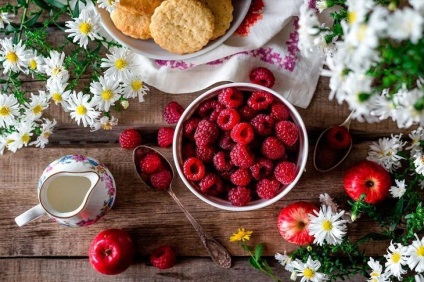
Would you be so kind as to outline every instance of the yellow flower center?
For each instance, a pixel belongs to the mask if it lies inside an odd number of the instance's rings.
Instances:
[[[124,69],[127,65],[127,61],[125,59],[119,58],[121,59],[116,60],[115,65],[115,67],[119,70],[120,70]]]
[[[327,220],[325,220],[324,222],[323,220],[322,226],[323,230],[328,231],[332,230],[333,226],[331,221]]]
[[[85,35],[89,34],[92,30],[92,25],[90,23],[84,22],[79,25],[79,31],[84,35]]]
[[[62,101],[62,97],[61,94],[56,92],[57,93],[53,93],[52,98],[55,103],[60,103]]]
[[[365,38],[366,31],[367,29],[367,25],[365,24],[361,24],[359,27],[357,34],[357,37],[359,41],[363,41]]]
[[[13,63],[17,63],[18,59],[18,57],[16,53],[12,51],[6,54],[6,59],[11,62]]]
[[[87,112],[87,110],[85,106],[81,105],[80,105],[76,107],[76,113],[80,115],[85,115]]]
[[[394,263],[398,263],[400,261],[401,257],[401,255],[397,252],[396,252],[392,254],[391,258]]]
[[[369,275],[372,277],[379,277],[380,275],[378,272],[374,271]]]
[[[44,132],[43,135],[44,138],[48,139],[50,135],[50,132]]]
[[[312,279],[314,277],[315,273],[315,271],[308,267],[304,269],[303,272],[304,277],[308,279]]]
[[[107,101],[111,99],[113,97],[113,93],[112,90],[108,89],[106,90],[105,90],[101,93],[101,97],[105,100]]]
[[[110,5],[111,5],[115,2],[113,0],[109,0],[106,2]]]
[[[352,24],[356,22],[357,18],[357,16],[356,12],[351,11],[347,13],[349,14],[347,16],[348,20],[348,23]]]
[[[57,67],[55,67],[52,71],[52,75],[55,76],[56,76],[63,70],[61,68]]]
[[[141,89],[143,85],[143,82],[139,80],[134,80],[133,82],[132,80],[131,86],[134,91],[137,91]]]
[[[40,105],[38,105],[34,107],[32,111],[33,111],[34,114],[39,114],[43,111],[43,107]]]
[[[418,247],[417,251],[417,255],[422,257],[423,255],[424,257],[424,246],[419,246],[421,247]]]
[[[11,113],[11,109],[9,107],[3,106],[1,107],[0,108],[0,116],[9,116]]]
[[[14,142],[16,140],[10,139],[9,138],[6,142],[7,146],[8,145]]]
[[[29,62],[29,68],[33,70],[35,70],[37,67],[37,62],[33,59],[32,58]]]
[[[30,140],[30,136],[28,134],[24,134],[23,136],[22,134],[21,141],[25,144],[27,144]]]

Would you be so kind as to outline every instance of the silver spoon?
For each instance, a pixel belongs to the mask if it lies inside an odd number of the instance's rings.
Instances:
[[[216,263],[221,267],[226,268],[231,268],[231,257],[227,250],[215,239],[211,236],[207,234],[176,196],[172,189],[172,181],[168,189],[165,189],[178,205],[184,213],[190,222],[193,226],[212,259]],[[148,184],[148,178],[140,170],[139,164],[142,157],[146,154],[150,152],[154,152],[158,154],[162,159],[162,163],[167,166],[172,175],[173,180],[174,178],[174,173],[172,167],[167,159],[160,153],[156,150],[152,148],[147,146],[142,145],[135,148],[133,152],[133,159],[134,163],[137,173],[142,181],[144,183],[150,188],[154,190],[160,190]]]
[[[327,172],[333,169],[342,163],[346,158],[350,152],[352,148],[352,138],[348,147],[340,150],[332,149],[326,143],[326,134],[330,129],[336,126],[332,126],[323,131],[318,138],[315,146],[313,158],[313,162],[315,169],[321,172]],[[349,133],[350,122],[351,124],[351,118],[354,112],[352,111],[344,122],[338,126],[346,128]]]

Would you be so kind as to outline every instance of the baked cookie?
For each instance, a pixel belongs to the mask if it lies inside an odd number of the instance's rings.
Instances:
[[[214,33],[211,39],[211,41],[225,34],[229,27],[233,19],[233,11],[234,9],[231,0],[198,0],[203,3],[211,10],[215,17],[215,26]]]
[[[131,37],[138,39],[150,39],[151,35],[149,27],[151,19],[151,13],[137,13],[128,11],[123,9],[119,4],[116,9],[112,12],[110,14],[111,19],[115,26],[119,30],[124,34]]]
[[[119,2],[119,6],[124,10],[128,11],[129,12],[133,12],[141,14],[148,14],[152,15],[154,11],[163,1],[164,0],[120,0]]]
[[[196,0],[164,0],[160,6],[156,8],[152,16],[150,27],[151,34],[155,42],[162,48],[172,53],[180,54],[193,53],[203,48],[209,41],[213,35],[215,18],[211,10],[202,3]]]

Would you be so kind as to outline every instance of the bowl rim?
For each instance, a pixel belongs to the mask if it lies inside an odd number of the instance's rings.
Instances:
[[[199,96],[190,103],[184,111],[177,124],[175,130],[172,149],[174,164],[179,176],[189,190],[200,199],[204,202],[221,209],[231,211],[249,211],[259,209],[270,205],[276,202],[288,194],[297,183],[302,175],[306,166],[309,150],[308,136],[305,125],[302,118],[294,106],[285,98],[280,94],[273,90],[257,84],[249,83],[234,83],[228,83],[211,88]],[[293,121],[295,121],[301,132],[300,136],[305,139],[299,151],[297,164],[299,172],[293,182],[286,186],[281,192],[271,199],[264,199],[256,200],[245,206],[233,206],[226,200],[200,193],[185,177],[182,170],[182,157],[177,154],[181,146],[182,140],[182,127],[185,120],[192,115],[197,107],[199,102],[216,96],[219,90],[229,87],[234,87],[243,90],[262,90],[271,93],[286,105],[290,110]],[[209,97],[212,93],[216,93],[216,95]],[[228,202],[230,205],[223,204]],[[216,199],[213,201],[209,198]]]

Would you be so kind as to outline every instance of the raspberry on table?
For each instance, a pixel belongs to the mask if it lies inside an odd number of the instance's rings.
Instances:
[[[224,191],[224,186],[221,178],[216,174],[212,172],[208,172],[200,181],[199,184],[199,188],[202,193],[214,196],[218,196],[220,194]]]
[[[297,175],[296,164],[291,162],[285,161],[284,161],[277,164],[274,170],[274,174],[276,178],[280,183],[284,185],[288,185],[293,182]]]
[[[174,266],[176,262],[176,254],[172,247],[168,245],[163,245],[165,246],[161,246],[152,252],[149,259],[151,264],[159,269],[166,269],[170,268]]]
[[[142,144],[142,139],[140,134],[137,130],[133,129],[126,129],[121,132],[121,133],[119,137],[119,142],[121,147],[125,149],[132,149]]]
[[[237,206],[244,206],[251,201],[251,190],[248,188],[240,186],[241,187],[236,187],[231,189],[228,193],[228,199],[232,205]]]
[[[161,158],[158,154],[149,152],[141,159],[139,165],[141,173],[142,172],[147,174],[151,174],[158,170],[161,166],[162,162]]]
[[[231,130],[234,126],[240,122],[240,116],[238,112],[234,109],[230,108],[226,109],[223,109],[219,114],[216,121],[219,127],[224,130]]]
[[[275,133],[278,139],[280,139],[283,143],[289,147],[292,147],[298,140],[299,131],[297,125],[290,121],[279,121],[275,126]]]
[[[254,155],[248,147],[242,144],[236,144],[232,149],[230,152],[230,157],[233,164],[239,167],[242,167],[247,168],[254,164],[255,159]]]
[[[222,89],[220,94],[218,94],[218,101],[223,105],[228,108],[234,108],[238,107],[243,104],[243,95],[241,91],[235,88],[231,87],[227,88]]]
[[[350,145],[352,141],[351,136],[347,128],[343,126],[332,126],[326,133],[326,139],[331,148],[338,149],[344,149],[350,146]]]
[[[274,129],[274,120],[271,116],[264,114],[257,114],[250,122],[254,129],[257,134],[264,136],[268,136],[272,134]]]
[[[231,163],[230,157],[229,157],[228,153],[227,153],[223,151],[219,151],[219,152],[215,154],[213,158],[213,162],[214,166],[217,171],[225,171],[230,169],[234,166]]]
[[[150,175],[150,182],[153,187],[159,190],[165,190],[169,188],[172,181],[172,174],[169,170],[165,169],[164,169]]]
[[[260,180],[259,180],[256,185],[256,191],[258,195],[261,199],[271,199],[275,197],[278,193],[281,185],[279,181],[275,179],[270,179],[264,178]]]
[[[273,74],[269,69],[262,67],[257,67],[250,72],[249,77],[249,78],[252,83],[264,86],[270,88],[274,85],[275,81],[275,78]]]
[[[205,173],[205,168],[204,164],[200,159],[193,157],[191,157],[184,161],[183,166],[183,172],[185,176],[188,180],[194,181],[198,181],[202,179],[204,177]]]
[[[194,136],[195,142],[197,146],[204,146],[204,145],[213,143],[218,137],[219,135],[219,130],[218,126],[214,123],[206,119],[202,119],[198,124]]]
[[[163,112],[163,116],[166,122],[170,124],[174,124],[177,123],[181,116],[184,111],[184,108],[178,103],[174,101],[170,101],[165,107]]]
[[[272,160],[276,160],[284,158],[286,156],[286,152],[284,144],[277,138],[276,137],[268,136],[263,142],[261,148],[261,153],[267,158]]]
[[[236,186],[246,186],[251,182],[252,178],[250,171],[248,168],[239,168],[231,174],[230,179],[231,182]]]
[[[235,143],[231,138],[231,132],[229,131],[224,131],[218,142],[219,147],[225,150],[230,150],[234,147]]]
[[[194,140],[194,135],[200,121],[200,119],[198,118],[193,117],[188,119],[183,123],[183,135],[191,140]]]
[[[253,92],[247,101],[248,106],[255,110],[262,110],[266,109],[271,105],[273,101],[273,97],[270,93],[260,90],[258,91]]]
[[[253,177],[257,180],[268,177],[272,174],[274,169],[274,165],[272,161],[268,159],[264,158],[260,158],[256,163],[251,166],[250,165],[250,170]]]
[[[252,125],[246,122],[242,122],[235,125],[231,130],[231,137],[234,142],[241,144],[247,144],[251,142],[254,138],[254,131]]]
[[[174,136],[175,128],[169,127],[163,127],[158,130],[157,140],[159,146],[165,148],[165,147],[169,147],[172,145]]]
[[[278,101],[279,102],[274,102],[271,106],[271,114],[270,112],[271,117],[275,119],[277,121],[285,120],[289,120],[290,118],[290,111],[288,107],[284,104],[283,103]]]
[[[196,157],[205,162],[212,162],[216,151],[216,148],[208,144],[207,145],[199,146],[196,147]]]

